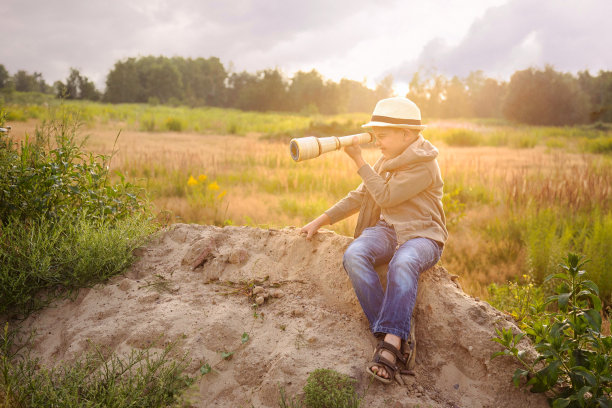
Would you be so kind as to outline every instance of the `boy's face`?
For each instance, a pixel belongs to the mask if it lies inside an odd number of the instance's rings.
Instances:
[[[375,144],[380,150],[385,159],[391,159],[400,155],[409,145],[415,141],[418,135],[414,135],[411,131],[405,129],[388,127],[373,127],[372,132],[375,137]]]

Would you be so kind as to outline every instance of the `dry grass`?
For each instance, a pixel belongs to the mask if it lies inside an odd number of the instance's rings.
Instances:
[[[331,153],[317,159],[299,163],[291,161],[286,143],[260,140],[257,134],[241,136],[170,132],[151,133],[128,130],[121,132],[110,167],[148,190],[157,209],[171,211],[167,221],[265,226],[303,226],[359,184],[360,180],[350,159],[340,152]],[[486,287],[492,282],[503,283],[523,273],[528,268],[526,248],[520,242],[520,226],[508,225],[511,212],[525,207],[546,208],[552,205],[562,205],[576,211],[610,210],[612,199],[612,165],[609,156],[561,152],[541,146],[529,149],[513,149],[506,147],[448,147],[437,141],[440,149],[439,164],[445,180],[447,192],[455,191],[459,200],[466,205],[465,215],[451,230],[451,235],[441,262],[453,273],[459,274],[464,290],[476,296],[487,297]],[[207,183],[214,181],[228,193],[213,207],[190,200],[189,176],[206,175]],[[85,130],[91,135],[86,146],[93,151],[107,154],[112,151],[117,132],[117,123]],[[355,216],[329,227],[340,234],[351,235],[357,220]],[[32,135],[35,121],[13,124],[12,137],[19,138],[26,132]],[[366,161],[373,163],[379,155],[375,149],[365,149],[364,154]]]

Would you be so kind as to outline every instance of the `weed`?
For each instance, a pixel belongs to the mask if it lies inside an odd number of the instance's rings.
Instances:
[[[355,389],[356,380],[345,375],[329,369],[315,369],[309,376],[306,384],[303,389],[304,395],[302,399],[288,397],[285,395],[284,388],[280,387],[280,399],[279,403],[281,408],[296,408],[300,407],[317,408],[357,408],[360,406],[362,399],[357,393]]]
[[[502,345],[503,350],[493,354],[492,358],[503,356],[511,356],[522,365],[514,372],[513,381],[517,388],[524,378],[531,392],[546,393],[553,407],[609,407],[612,388],[612,337],[601,335],[602,319],[601,315],[602,305],[595,282],[585,279],[586,272],[581,269],[585,264],[578,255],[569,253],[562,267],[565,271],[551,275],[545,279],[561,281],[556,293],[546,301],[558,308],[552,312],[534,310],[523,320],[526,324],[525,333],[513,334],[511,329],[496,329],[497,335],[493,340]],[[533,340],[538,354],[534,361],[528,361],[525,350],[519,350],[518,344],[526,334]]]
[[[27,353],[15,355],[10,352],[15,339],[6,326],[0,341],[0,393],[11,406],[43,407],[54,406],[71,407],[94,406],[137,407],[165,406],[176,401],[181,391],[193,383],[193,378],[182,374],[188,363],[184,355],[175,361],[171,358],[177,342],[170,343],[159,353],[150,349],[132,350],[127,356],[121,357],[99,346],[90,344],[89,349],[70,363],[65,362],[51,368],[42,366],[38,360],[30,357]]]
[[[140,288],[146,288],[154,290],[159,293],[167,292],[170,293],[174,293],[178,290],[174,284],[171,281],[159,274],[154,274],[154,279],[151,281],[146,281],[146,284],[139,287]]]
[[[165,128],[170,131],[180,132],[182,131],[184,126],[183,125],[182,121],[174,117],[170,117],[166,119],[165,124]]]
[[[305,337],[305,329],[301,328],[302,329],[297,329],[297,332],[296,337],[294,342],[296,349],[300,350],[299,349],[304,346],[307,345],[307,341]]]

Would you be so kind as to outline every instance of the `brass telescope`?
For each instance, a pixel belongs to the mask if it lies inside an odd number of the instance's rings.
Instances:
[[[357,136],[360,144],[370,143],[373,139],[371,133],[361,133],[352,135],[338,137],[334,136],[318,138],[313,136],[299,138],[295,138],[290,141],[290,153],[293,160],[297,162],[315,158],[327,152],[334,151],[353,144],[353,138]]]

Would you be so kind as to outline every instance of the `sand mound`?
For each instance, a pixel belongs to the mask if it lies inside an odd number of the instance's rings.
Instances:
[[[487,304],[465,295],[443,268],[438,267],[424,273],[420,281],[416,313],[418,350],[416,376],[405,376],[406,385],[385,386],[368,378],[363,369],[371,357],[373,340],[341,263],[343,252],[352,239],[325,230],[308,242],[295,229],[267,230],[244,227],[217,227],[177,224],[140,250],[138,261],[122,276],[115,277],[109,284],[81,291],[75,301],[63,301],[32,316],[25,323],[25,328],[35,329],[38,334],[32,352],[47,364],[69,359],[86,348],[88,339],[123,353],[135,347],[144,347],[160,337],[171,341],[183,337],[179,347],[193,358],[189,370],[195,374],[204,363],[214,366],[214,371],[202,377],[186,394],[193,405],[200,407],[278,407],[279,387],[284,387],[289,396],[300,393],[309,373],[318,368],[331,368],[356,378],[361,392],[366,394],[364,406],[409,407],[415,405],[439,407],[498,407],[547,406],[544,399],[514,388],[509,380],[515,368],[509,360],[490,360],[491,353],[497,350],[497,344],[491,341],[495,328],[512,326],[502,314]],[[260,307],[253,308],[253,300],[247,297],[248,283],[258,285]],[[222,351],[235,351],[231,360],[222,360]],[[241,336],[246,331],[250,339],[242,345]]]

